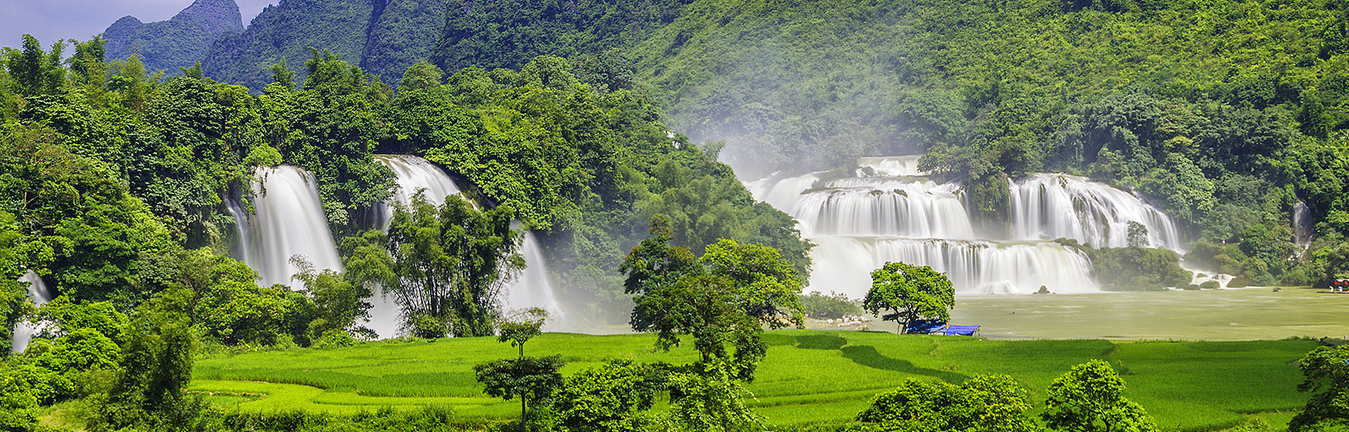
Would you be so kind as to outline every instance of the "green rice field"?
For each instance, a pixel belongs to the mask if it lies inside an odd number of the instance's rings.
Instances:
[[[1234,425],[1255,414],[1279,426],[1307,401],[1295,388],[1301,377],[1294,363],[1318,344],[1307,340],[1259,341],[1170,342],[1090,340],[990,340],[953,336],[899,335],[878,332],[786,330],[767,333],[770,350],[749,387],[756,398],[749,404],[772,425],[791,425],[847,421],[865,407],[873,396],[911,378],[958,382],[976,373],[1009,374],[1031,390],[1036,406],[1043,400],[1042,389],[1074,365],[1096,358],[1111,360],[1128,384],[1127,396],[1142,404],[1165,430],[1214,430]],[[430,404],[449,405],[462,417],[492,419],[518,416],[518,404],[484,396],[470,369],[474,364],[516,355],[514,349],[491,338],[465,338],[430,341],[365,343],[350,348],[261,352],[198,360],[190,388],[226,409],[246,411],[301,410],[348,413],[385,407],[412,408]],[[696,354],[687,345],[668,352],[653,352],[654,335],[592,335],[547,333],[527,344],[528,355],[559,355],[568,361],[564,375],[618,356],[680,364],[695,361]]]

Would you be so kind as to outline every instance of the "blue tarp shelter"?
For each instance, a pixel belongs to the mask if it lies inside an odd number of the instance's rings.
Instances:
[[[952,335],[973,336],[979,330],[980,326],[978,325],[951,325],[946,328],[944,335]]]
[[[939,321],[912,321],[907,326],[905,332],[911,334],[928,334],[937,333],[939,334],[946,329],[948,323]]]

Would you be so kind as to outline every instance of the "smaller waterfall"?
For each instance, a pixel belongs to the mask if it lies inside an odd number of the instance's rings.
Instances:
[[[407,155],[376,155],[376,159],[394,172],[396,181],[399,187],[392,195],[393,202],[410,205],[414,196],[419,192],[423,192],[423,196],[431,205],[440,206],[448,196],[461,194],[461,191],[451,178],[438,167],[423,158]],[[394,211],[392,206],[381,203],[377,205],[381,209],[378,213],[382,219],[377,225],[386,229]]]
[[[1313,238],[1314,229],[1312,217],[1309,207],[1304,202],[1300,201],[1294,205],[1292,220],[1294,230],[1295,242],[1297,245],[1304,249],[1309,247]]]
[[[537,239],[533,232],[526,231],[520,249],[527,266],[507,288],[505,306],[506,310],[536,307],[543,308],[549,312],[551,322],[558,322],[565,318],[564,312],[555,296],[541,248]]]
[[[1118,189],[1080,177],[1061,174],[1037,174],[1019,183],[1011,183],[1011,207],[1012,231],[1014,238],[1022,240],[1047,240],[1061,238],[1073,239],[1096,248],[1127,246],[1128,222],[1137,222],[1148,228],[1149,246],[1180,251],[1180,239],[1173,222],[1164,214],[1133,195]]]
[[[795,177],[776,179],[777,172],[769,177],[744,184],[754,197],[769,204],[778,210],[789,213],[794,209],[797,203],[802,197],[803,193],[813,187],[822,172],[816,172]]]
[[[461,191],[454,182],[441,168],[422,158],[409,155],[376,155],[377,160],[392,170],[399,186],[390,201],[410,205],[413,197],[420,192],[429,203],[439,206],[451,195],[459,195]],[[548,310],[554,320],[562,318],[563,310],[554,293],[540,245],[533,233],[526,231],[519,250],[526,260],[526,270],[505,287],[504,309],[539,307]],[[400,307],[391,298],[376,294],[370,301],[374,306],[371,311],[370,328],[382,336],[389,336],[396,333],[399,322]],[[382,219],[379,226],[386,229],[392,217],[393,205],[381,204],[378,213]],[[521,228],[517,221],[514,228]]]
[[[20,277],[19,281],[28,283],[27,296],[32,300],[34,304],[40,307],[51,300],[51,294],[45,285],[41,277],[31,271],[27,271],[24,275]],[[33,336],[42,330],[41,326],[37,326],[31,325],[26,322],[20,322],[16,324],[12,334],[11,348],[14,353],[22,352],[26,349]]]
[[[293,255],[301,255],[313,265],[316,271],[329,270],[342,271],[342,266],[317,191],[314,176],[310,173],[294,166],[280,166],[273,168],[262,167],[256,170],[253,184],[255,217],[249,219],[245,233],[248,250],[244,256],[246,264],[258,271],[263,285],[286,284],[296,287],[291,278],[300,270],[289,261]]]

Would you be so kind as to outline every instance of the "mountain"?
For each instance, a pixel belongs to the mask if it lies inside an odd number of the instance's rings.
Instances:
[[[203,58],[203,67],[207,75],[222,82],[244,85],[257,92],[272,81],[270,66],[284,59],[296,74],[296,83],[302,83],[306,74],[303,62],[311,58],[310,47],[330,50],[349,63],[360,65],[368,72],[380,75],[385,82],[395,83],[410,64],[426,57],[444,24],[444,2],[440,0],[285,0],[262,11],[242,33],[229,35],[217,39]]]
[[[189,67],[203,58],[215,39],[228,33],[239,33],[244,31],[239,7],[234,0],[198,0],[169,20],[145,23],[132,16],[122,17],[104,31],[106,57],[110,59],[124,59],[134,54],[141,56],[147,71],[165,70],[172,74],[179,71],[178,67]]]

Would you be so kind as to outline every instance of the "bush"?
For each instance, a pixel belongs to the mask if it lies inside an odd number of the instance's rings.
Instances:
[[[1253,285],[1252,281],[1244,276],[1237,276],[1227,283],[1227,288],[1244,288]]]
[[[1217,281],[1213,280],[1209,280],[1199,284],[1199,288],[1206,289],[1216,289],[1221,288],[1221,284]]]

